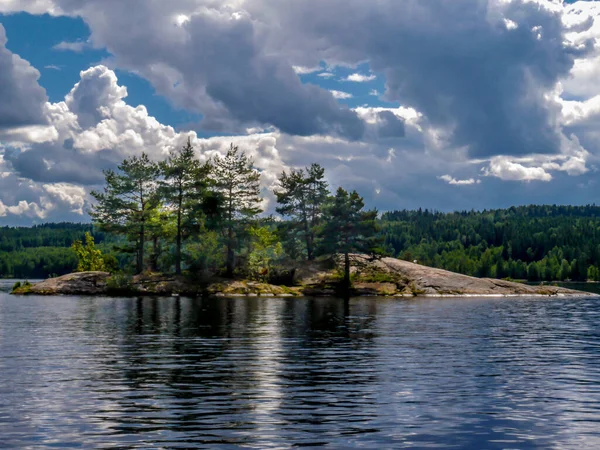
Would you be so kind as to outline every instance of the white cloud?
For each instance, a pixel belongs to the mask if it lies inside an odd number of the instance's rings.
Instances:
[[[11,206],[6,207],[6,211],[14,215],[19,216],[24,216],[33,219],[45,219],[48,215],[49,210],[55,206],[50,203],[43,197],[42,198],[43,205],[41,206],[33,202],[29,202],[22,200],[17,205]]]
[[[552,175],[547,172],[541,167],[528,167],[518,162],[512,161],[506,157],[500,156],[492,159],[489,164],[488,168],[484,170],[484,175],[496,177],[506,181],[543,181],[547,182],[552,180]]]
[[[437,178],[444,181],[451,185],[469,185],[480,184],[482,180],[475,180],[474,178],[466,179],[462,180],[453,178],[449,175],[443,175]]]
[[[63,14],[63,11],[57,7],[56,2],[52,0],[2,0],[0,3],[0,13],[6,13],[27,12],[31,14],[42,14],[46,13],[52,15],[58,15]]]
[[[358,73],[354,73],[345,78],[345,81],[361,83],[368,82],[375,80],[377,77],[374,75],[366,75]]]
[[[470,191],[483,193],[491,182],[478,189],[461,189],[459,198],[448,198],[446,184],[434,182],[421,188],[422,181],[443,174],[461,174],[461,179],[446,175],[439,178],[449,184],[477,184],[480,173],[503,180],[550,181],[554,183],[532,183],[527,190],[562,182],[564,175],[583,176],[600,158],[600,88],[597,82],[600,53],[582,54],[589,38],[600,39],[599,20],[590,23],[589,16],[600,17],[592,2],[569,5],[559,2],[489,1],[484,8],[474,8],[475,0],[440,0],[433,5],[426,2],[369,2],[362,0],[305,0],[284,5],[276,0],[260,0],[135,2],[137,16],[149,19],[135,28],[130,2],[111,2],[110,8],[102,0],[0,1],[0,11],[64,12],[82,18],[92,31],[89,45],[110,50],[113,67],[133,71],[146,79],[176,106],[205,115],[204,126],[222,133],[249,135],[199,140],[194,132],[180,132],[155,120],[143,106],[133,107],[126,103],[127,90],[105,66],[83,71],[81,79],[64,101],[40,108],[51,125],[22,125],[3,132],[5,161],[0,173],[13,171],[25,180],[13,196],[8,183],[17,184],[16,175],[0,178],[0,197],[3,207],[30,214],[40,212],[50,219],[66,212],[76,218],[90,199],[80,193],[102,179],[101,169],[113,166],[125,157],[146,151],[156,160],[191,136],[202,159],[226,149],[233,140],[252,153],[263,173],[263,188],[269,187],[281,168],[323,162],[333,182],[380,194],[372,200],[385,209],[432,202],[446,209],[470,199]],[[354,72],[366,62],[370,67],[339,81],[364,82],[374,79],[369,70],[386,78],[385,100],[403,105],[397,108],[349,108],[333,99],[351,99],[351,93],[300,84],[297,74],[314,73],[321,78],[334,78],[337,66]],[[348,11],[343,26],[336,19],[336,10]],[[64,43],[65,49],[78,50],[86,42]],[[389,42],[411,42],[415,45],[390,46]],[[371,89],[373,97],[384,94]]]
[[[337,90],[330,90],[334,98],[339,99],[348,99],[353,98],[353,95],[349,93]]]
[[[86,196],[86,192],[83,187],[65,183],[57,183],[55,184],[44,184],[43,188],[50,196],[69,207],[71,212],[83,215]]]
[[[77,53],[82,53],[86,49],[90,47],[89,42],[83,41],[77,41],[71,42],[67,41],[63,41],[51,47],[53,50],[62,51],[69,51]]]
[[[301,75],[310,74],[321,70],[320,66],[313,67],[297,66],[292,66],[293,70],[298,74]]]

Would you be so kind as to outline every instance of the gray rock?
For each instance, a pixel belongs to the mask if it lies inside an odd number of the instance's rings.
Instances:
[[[96,295],[105,293],[107,289],[107,281],[110,276],[108,272],[82,272],[78,273],[74,273],[55,278],[51,278],[39,283],[32,285],[29,290],[29,294],[48,295],[58,295],[62,294],[69,295]]]

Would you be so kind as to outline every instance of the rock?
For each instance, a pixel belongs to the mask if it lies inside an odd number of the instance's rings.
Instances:
[[[509,281],[485,278],[477,278],[425,266],[393,258],[372,259],[365,255],[352,254],[351,257],[352,271],[355,281],[354,285],[360,292],[362,288],[368,290],[375,290],[380,296],[386,293],[419,296],[512,296],[516,295],[525,296],[546,295],[581,295],[582,292],[553,286],[533,286]],[[394,283],[396,292],[391,292]],[[338,266],[341,266],[341,261],[337,260]]]
[[[38,295],[57,295],[61,294],[70,295],[96,295],[106,293],[107,288],[107,284],[110,274],[106,272],[78,272],[55,278],[51,278],[39,283],[26,287],[18,288],[15,293]],[[27,290],[27,292],[19,292],[20,289]]]

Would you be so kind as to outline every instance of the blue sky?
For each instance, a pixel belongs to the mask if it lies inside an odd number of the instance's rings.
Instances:
[[[158,160],[191,137],[201,159],[223,151],[234,141],[252,155],[261,170],[265,192],[275,187],[278,172],[316,162],[324,165],[331,185],[358,189],[369,205],[384,210],[419,207],[443,210],[492,208],[531,203],[597,203],[596,187],[600,110],[599,2],[547,0],[440,0],[434,5],[413,0],[372,3],[366,0],[292,0],[284,6],[276,0],[173,0],[169,2],[82,0],[11,0],[0,4],[0,38],[0,68],[4,105],[0,107],[0,225],[62,220],[88,221],[89,191],[102,183],[102,169],[115,167],[121,159],[145,151]],[[273,198],[267,198],[266,209],[273,209]]]

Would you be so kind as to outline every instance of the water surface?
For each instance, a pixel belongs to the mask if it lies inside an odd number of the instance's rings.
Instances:
[[[334,299],[140,299],[73,297],[13,297],[0,293],[0,448],[335,448],[452,448],[495,449],[600,448],[600,301],[593,298],[432,299],[404,300],[361,298],[346,302]]]

